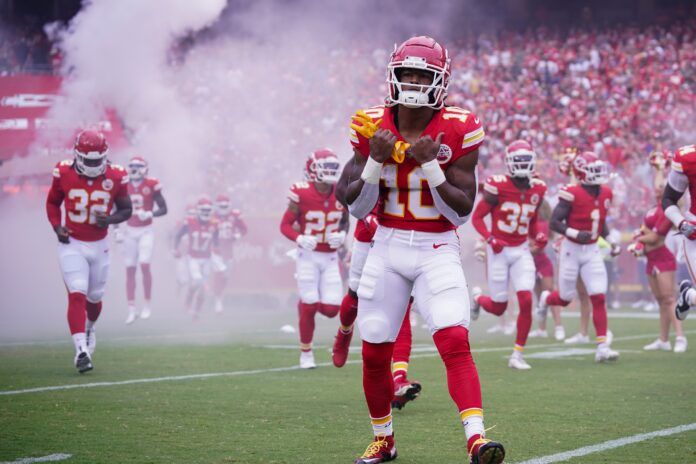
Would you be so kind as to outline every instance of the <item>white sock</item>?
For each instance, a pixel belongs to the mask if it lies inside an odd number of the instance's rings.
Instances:
[[[393,428],[392,417],[390,413],[388,416],[381,418],[376,419],[372,418],[371,420],[372,424],[373,432],[375,436],[388,436],[393,435]]]
[[[84,332],[80,332],[82,333],[76,333],[72,335],[72,337],[76,351],[78,354],[82,352],[86,352],[87,351],[86,336]]]
[[[476,435],[484,436],[484,427],[483,416],[478,414],[474,415],[470,415],[464,419],[462,421],[467,439],[467,440]]]

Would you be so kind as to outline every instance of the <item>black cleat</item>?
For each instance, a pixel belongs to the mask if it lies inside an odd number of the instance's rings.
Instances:
[[[503,463],[505,456],[505,450],[502,444],[500,443],[484,439],[485,443],[481,444],[475,454],[471,456],[470,464],[499,464]]]
[[[679,286],[679,294],[675,308],[675,312],[677,319],[682,321],[686,319],[687,316],[690,309],[690,305],[687,299],[687,295],[688,291],[692,288],[692,283],[688,280],[682,280]]]
[[[91,358],[87,352],[81,352],[76,356],[75,361],[75,366],[80,374],[84,373],[93,369]]]

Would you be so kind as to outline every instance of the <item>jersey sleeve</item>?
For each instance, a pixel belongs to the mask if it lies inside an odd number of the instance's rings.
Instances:
[[[301,193],[302,187],[301,183],[296,183],[291,186],[288,192],[288,196],[287,197],[289,201],[298,204],[300,203]]]
[[[559,191],[559,199],[565,200],[566,201],[570,203],[573,203],[575,198],[575,194],[574,194],[572,186],[563,186]]]
[[[61,163],[58,163],[53,170],[53,180],[46,199],[46,211],[49,222],[53,228],[61,224],[62,220],[62,215],[60,207],[64,199],[65,195],[62,187],[61,178]]]
[[[117,177],[115,181],[116,189],[115,193],[114,198],[126,197],[129,196],[128,189],[129,178],[127,173],[124,168],[118,167],[117,172]]]
[[[159,192],[163,189],[162,188],[160,181],[156,178],[151,178],[152,190],[155,192]]]
[[[484,191],[491,195],[498,196],[499,194],[499,182],[495,178],[495,176],[489,176],[485,181],[483,185]]]
[[[485,132],[482,124],[478,116],[468,110],[456,107],[444,107],[442,117],[446,131],[454,131],[456,135],[456,140],[449,139],[448,143],[452,154],[451,159],[446,162],[446,165],[478,149],[485,139]]]

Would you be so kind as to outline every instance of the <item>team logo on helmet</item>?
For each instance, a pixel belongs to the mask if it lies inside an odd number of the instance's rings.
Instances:
[[[113,181],[110,179],[104,179],[101,184],[103,189],[107,191],[113,190],[112,189],[114,185]]]
[[[535,193],[535,194],[532,195],[530,199],[532,205],[537,205],[539,201],[539,195]]]
[[[449,146],[445,144],[441,144],[436,158],[439,164],[443,164],[449,162],[452,157],[452,150]]]

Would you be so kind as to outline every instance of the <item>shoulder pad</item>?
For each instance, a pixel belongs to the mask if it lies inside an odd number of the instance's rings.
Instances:
[[[503,175],[492,175],[487,178],[485,182],[483,187],[485,191],[493,195],[499,195],[499,187],[506,182],[507,178]]]
[[[125,171],[125,170],[121,165],[117,164],[110,164],[110,167],[115,170],[120,171],[126,172]]]
[[[575,190],[574,185],[567,185],[560,188],[559,193],[559,198],[569,202],[573,202],[575,197]]]
[[[535,178],[532,178],[531,181],[531,185],[535,186],[546,187],[546,183],[543,180]]]

